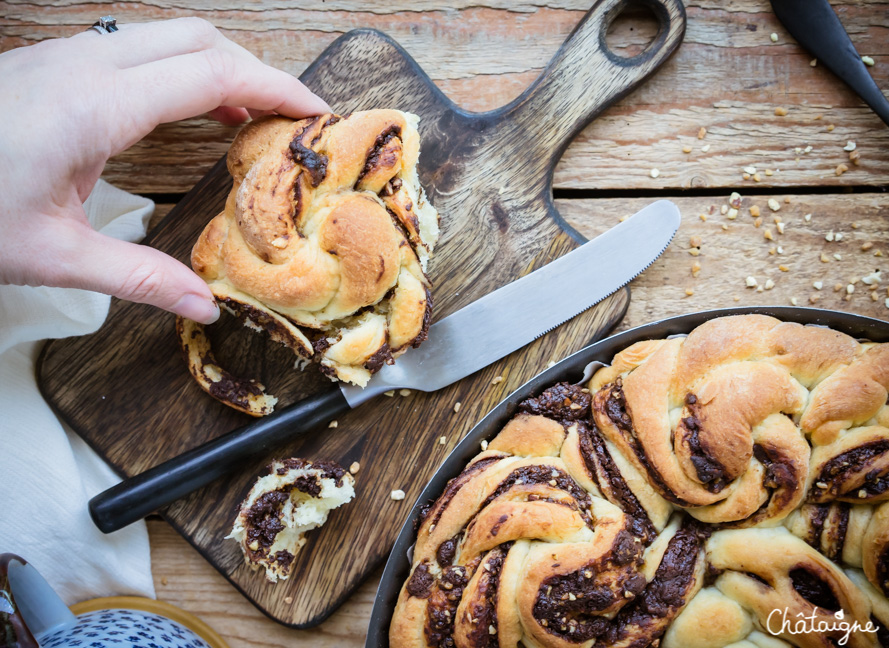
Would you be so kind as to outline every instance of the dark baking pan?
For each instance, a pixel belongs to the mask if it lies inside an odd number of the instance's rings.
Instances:
[[[608,364],[616,353],[636,342],[648,339],[661,339],[671,335],[686,334],[696,327],[711,319],[722,316],[757,313],[771,316],[784,321],[827,326],[857,338],[889,343],[889,322],[853,314],[811,308],[770,306],[730,308],[699,312],[667,319],[634,328],[588,346],[541,373],[520,387],[499,404],[469,432],[442,464],[421,494],[400,531],[389,557],[376,595],[369,625],[365,648],[386,648],[388,644],[388,629],[401,587],[409,574],[410,564],[407,553],[415,541],[415,523],[422,505],[437,498],[443,491],[448,481],[459,474],[470,459],[480,452],[480,441],[493,438],[516,411],[518,403],[552,385],[564,381],[575,383],[582,379],[585,367],[594,360]]]

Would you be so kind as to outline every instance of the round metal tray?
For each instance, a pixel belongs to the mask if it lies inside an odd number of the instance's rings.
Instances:
[[[777,307],[740,307],[699,312],[658,321],[623,332],[588,346],[539,374],[505,398],[466,435],[441,465],[422,492],[401,529],[386,564],[373,606],[365,648],[387,648],[390,621],[401,587],[409,575],[410,565],[407,553],[415,540],[415,523],[422,505],[437,498],[443,491],[448,481],[459,474],[472,457],[479,453],[481,440],[493,438],[516,411],[518,403],[552,385],[561,381],[577,382],[582,378],[584,367],[594,361],[609,363],[616,353],[636,342],[648,339],[660,339],[673,335],[686,334],[704,322],[717,317],[753,313],[769,315],[781,320],[829,327],[857,338],[878,342],[889,342],[889,322],[853,314],[811,308]]]

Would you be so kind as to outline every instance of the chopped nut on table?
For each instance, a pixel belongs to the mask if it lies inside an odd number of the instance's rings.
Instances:
[[[390,492],[390,498],[395,501],[399,501],[404,500],[406,495],[404,491],[399,489]]]

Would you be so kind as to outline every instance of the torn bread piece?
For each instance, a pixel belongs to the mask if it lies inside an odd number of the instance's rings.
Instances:
[[[296,555],[306,542],[305,533],[325,523],[330,511],[354,499],[354,476],[334,462],[314,461],[292,458],[269,464],[266,475],[260,476],[241,505],[229,538],[236,540],[240,545],[248,565],[257,569],[263,568],[270,583],[288,579]]]
[[[271,413],[277,403],[277,398],[265,392],[265,386],[254,379],[239,378],[222,368],[217,362],[213,353],[203,325],[188,319],[176,316],[176,333],[190,372],[200,387],[215,399],[239,411],[255,417],[260,417]]]

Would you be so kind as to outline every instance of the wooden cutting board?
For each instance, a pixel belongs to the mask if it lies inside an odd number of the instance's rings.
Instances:
[[[308,627],[323,621],[385,557],[414,499],[451,448],[500,399],[543,368],[603,335],[622,317],[629,300],[624,289],[520,351],[442,391],[379,398],[340,418],[337,426],[303,438],[168,507],[160,513],[254,604],[275,620],[294,627]],[[631,59],[618,58],[604,46],[607,27],[627,1],[601,0],[594,5],[539,78],[526,92],[504,108],[485,113],[467,113],[449,101],[401,47],[377,31],[357,30],[338,39],[303,73],[302,80],[341,113],[377,107],[395,107],[421,115],[421,180],[442,217],[442,236],[430,266],[437,320],[576,247],[583,239],[564,224],[552,203],[552,170],[572,137],[606,107],[630,91],[670,56],[684,35],[685,15],[680,0],[649,0],[662,29],[647,50]],[[60,416],[121,474],[129,477],[251,420],[211,399],[191,380],[176,343],[173,316],[150,307],[113,300],[106,324],[94,335],[48,342],[37,366],[41,390]],[[244,565],[237,543],[224,538],[256,474],[273,458],[289,456],[360,463],[354,502],[332,513],[326,525],[313,533],[294,564],[291,580],[274,585]],[[297,373],[292,352],[244,328],[226,315],[209,330],[219,361],[237,375],[256,376],[280,399],[280,407],[330,386],[314,368]],[[232,181],[220,160],[144,242],[188,263],[191,247],[206,223],[221,210]],[[405,501],[392,501],[390,491],[404,489]],[[596,281],[596,276],[577,276],[577,282]]]

